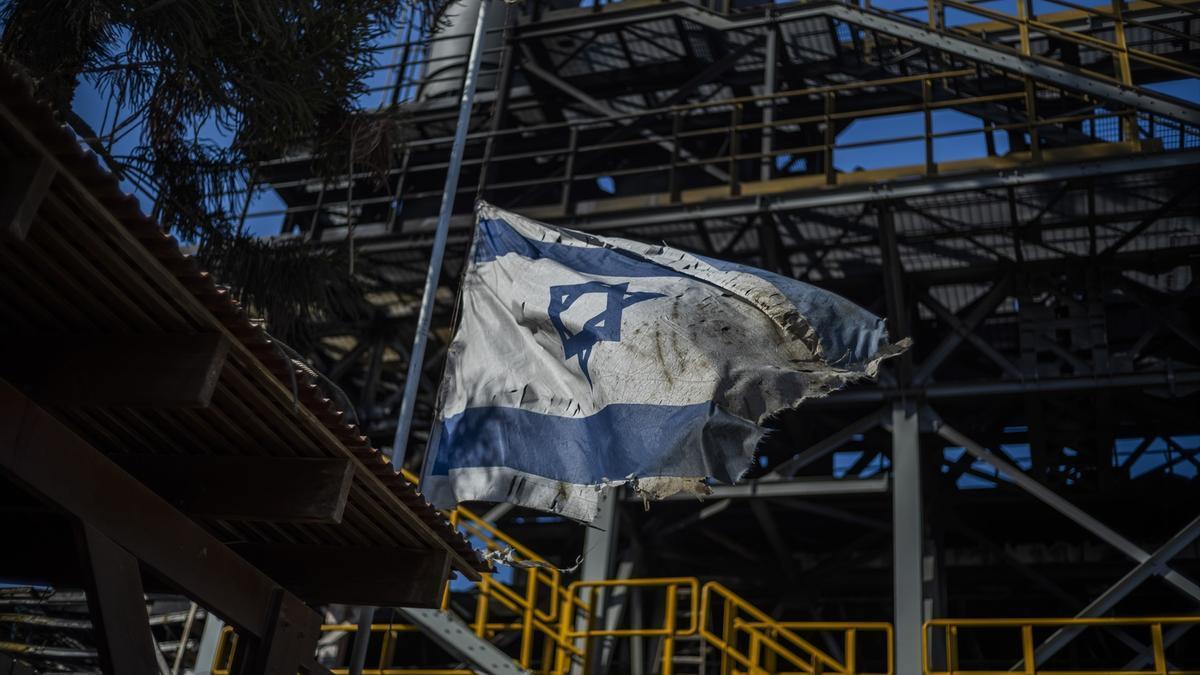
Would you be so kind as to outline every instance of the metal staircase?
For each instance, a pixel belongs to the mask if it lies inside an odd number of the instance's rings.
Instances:
[[[599,671],[601,654],[618,640],[638,640],[662,675],[704,675],[709,672],[762,674],[780,672],[836,672],[848,675],[890,675],[893,671],[891,624],[864,622],[830,623],[778,622],[721,584],[688,577],[566,582],[557,568],[470,510],[459,506],[450,517],[481,548],[502,554],[515,572],[507,584],[492,573],[470,589],[473,611],[463,611],[448,588],[441,609],[398,609],[407,622],[373,623],[373,658],[363,675],[439,675],[482,673],[498,675],[527,672],[561,675]],[[604,615],[594,609],[611,602],[614,593],[635,591],[643,592],[661,611],[661,622],[650,626],[609,625]],[[452,658],[452,663],[407,664],[397,641],[417,630]],[[227,628],[214,660],[213,675],[228,675],[237,641]],[[358,625],[351,623],[323,625],[327,647],[337,641],[350,645]],[[883,637],[873,646],[868,668],[861,667],[859,636],[874,633]],[[839,654],[832,654],[811,642],[811,635],[836,636]],[[349,671],[333,667],[336,675]]]
[[[372,658],[363,675],[452,675],[530,673],[561,675],[614,672],[606,660],[617,640],[636,644],[637,662],[649,661],[649,672],[665,675],[761,675],[786,674],[892,675],[895,671],[893,626],[885,622],[833,622],[776,620],[721,583],[689,577],[641,578],[566,582],[560,570],[471,510],[459,506],[450,517],[479,547],[501,554],[515,572],[509,582],[488,574],[466,594],[473,602],[473,611],[454,603],[449,587],[440,609],[399,609],[404,621],[372,624]],[[993,660],[986,668],[965,668],[958,649],[959,634],[978,630],[1008,631],[1021,649],[1001,658],[1015,659],[1015,669],[1036,675],[1066,675],[1070,672],[1020,664],[1030,661],[1036,644],[1034,631],[1058,630],[1076,635],[1087,630],[1149,631],[1152,648],[1147,654],[1103,673],[1191,675],[1198,671],[1173,665],[1168,659],[1164,634],[1181,633],[1200,625],[1200,616],[1178,617],[1042,619],[935,619],[922,626],[922,671],[927,675],[989,675],[998,671]],[[624,613],[617,624],[597,608],[614,605],[615,594],[643,593],[662,619],[646,626]],[[420,633],[451,657],[448,663],[413,662],[412,654],[422,651],[399,648],[400,640]],[[228,675],[237,640],[226,628],[211,674]],[[350,622],[321,627],[333,639],[321,641],[327,647],[341,641],[347,652],[358,627]],[[336,675],[348,674],[347,668],[331,667]]]

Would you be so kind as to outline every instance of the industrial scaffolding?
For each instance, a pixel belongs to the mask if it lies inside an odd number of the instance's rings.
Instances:
[[[821,284],[886,317],[892,338],[913,337],[916,346],[879,377],[781,415],[759,465],[743,485],[717,486],[708,500],[677,499],[644,507],[640,499],[613,492],[593,529],[503,506],[455,518],[479,541],[527,544],[523,557],[566,568],[584,551],[578,582],[603,626],[644,626],[705,594],[696,578],[723,585],[777,620],[885,622],[898,675],[963,671],[971,658],[992,668],[1079,670],[1112,657],[1128,670],[1167,669],[1164,649],[1195,660],[1193,623],[1111,618],[1195,613],[1200,605],[1200,423],[1196,418],[1200,365],[1196,269],[1200,257],[1200,95],[1200,3],[1192,0],[1081,1],[760,2],[638,1],[591,4],[533,0],[492,10],[410,444],[412,469],[427,438],[476,196],[555,225],[675,246]],[[245,195],[244,224],[323,247],[351,249],[364,293],[355,311],[325,317],[310,327],[305,356],[346,394],[344,406],[378,445],[391,444],[447,169],[474,14],[468,7],[439,35],[406,34],[378,48],[382,62],[367,106],[407,123],[387,170],[363,166],[332,180],[313,173],[303,149],[260,167]],[[641,633],[624,640],[602,635],[585,666],[610,672],[645,673],[670,654],[672,637]],[[844,660],[853,650],[824,634],[822,648]],[[501,635],[482,602],[479,637]],[[1079,621],[1011,622],[980,617],[1075,617]],[[665,596],[634,580],[676,579]],[[414,615],[405,619],[433,633],[450,627]],[[520,648],[522,667],[536,662],[531,639]],[[708,658],[702,641],[692,658],[701,673]],[[995,655],[1019,641],[1016,661]],[[542,618],[530,604],[526,631]]]

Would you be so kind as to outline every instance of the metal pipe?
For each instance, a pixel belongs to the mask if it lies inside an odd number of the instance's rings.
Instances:
[[[170,671],[171,675],[179,675],[184,656],[187,650],[186,647],[198,609],[198,605],[193,602],[190,606],[186,617],[179,642],[185,648],[177,650]],[[160,644],[160,649],[165,646]]]
[[[392,462],[398,471],[404,463],[423,361],[444,254],[450,219],[453,209],[476,86],[482,51],[482,42],[489,0],[480,0],[481,6],[478,14],[460,106],[456,129],[430,261],[411,355],[393,448]]]
[[[450,218],[453,212],[459,177],[483,48],[483,41],[489,0],[481,0],[461,98],[455,134],[443,194],[439,217],[423,294],[423,299],[416,328],[393,447],[392,464],[398,472],[403,467],[422,370],[424,357],[445,250]],[[370,623],[374,607],[362,607],[359,619],[359,629],[355,637],[354,648],[350,669],[351,675],[361,675],[370,637]]]

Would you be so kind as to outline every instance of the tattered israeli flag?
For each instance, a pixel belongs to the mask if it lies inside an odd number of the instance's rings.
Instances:
[[[902,349],[889,343],[883,321],[845,299],[804,283],[757,269],[694,255],[680,250],[546,226],[480,202],[477,229],[461,291],[460,321],[448,353],[435,425],[426,457],[422,488],[435,505],[445,508],[466,500],[504,501],[590,522],[596,514],[600,489],[626,482],[651,499],[681,491],[706,492],[706,478],[732,484],[749,468],[764,430],[761,423],[772,414],[875,373],[880,361]]]

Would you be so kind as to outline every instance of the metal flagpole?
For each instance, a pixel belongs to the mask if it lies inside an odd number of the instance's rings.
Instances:
[[[432,315],[442,265],[450,218],[453,210],[477,81],[482,54],[489,0],[479,0],[480,6],[467,64],[456,127],[433,246],[416,329],[393,447],[392,464],[399,471],[404,462]],[[360,611],[349,671],[352,675],[361,675],[365,662],[374,607],[362,607]]]
[[[393,447],[392,464],[398,471],[404,462],[422,369],[423,361],[444,254],[449,222],[453,209],[471,111],[478,78],[479,65],[481,60],[489,0],[480,0],[480,7],[471,47],[454,138],[433,247],[406,380]]]

